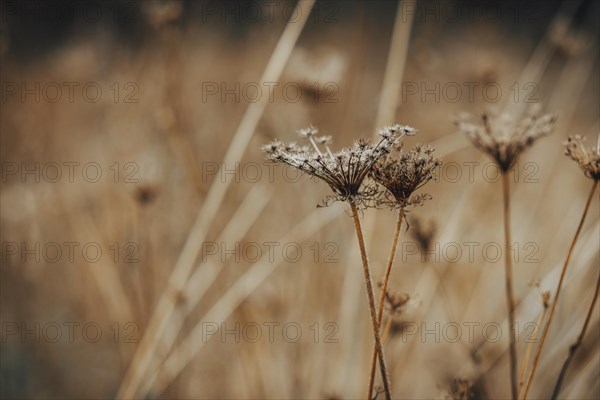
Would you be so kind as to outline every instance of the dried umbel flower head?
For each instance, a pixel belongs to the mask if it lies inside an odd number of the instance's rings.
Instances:
[[[590,178],[596,181],[600,180],[600,135],[598,144],[596,148],[585,146],[585,139],[579,135],[570,136],[566,142],[564,142],[565,148],[565,154],[575,161],[578,162],[586,177]]]
[[[551,133],[557,118],[552,114],[538,115],[538,109],[532,109],[518,124],[507,114],[498,115],[494,110],[485,112],[478,121],[472,116],[468,114],[462,114],[455,122],[459,129],[464,132],[477,148],[494,158],[502,172],[506,172],[512,168],[521,153],[534,144],[536,140]]]
[[[383,157],[387,155],[400,140],[411,132],[399,125],[384,128],[378,132],[379,141],[375,143],[364,140],[358,140],[350,147],[334,153],[329,146],[331,136],[318,136],[318,130],[312,126],[301,130],[297,133],[303,138],[308,139],[312,149],[308,146],[299,146],[293,143],[285,144],[277,140],[262,147],[268,159],[274,162],[286,164],[326,182],[335,193],[326,200],[325,205],[331,200],[347,201],[359,205],[367,206],[369,200],[375,197],[376,193],[372,188],[362,189],[363,183],[374,165]]]
[[[385,200],[381,200],[381,202],[393,207],[406,207],[412,205],[421,205],[429,196],[425,194],[413,195],[415,191],[419,189],[432,179],[434,171],[441,163],[440,159],[433,155],[434,149],[429,146],[418,145],[413,149],[403,153],[401,146],[397,147],[397,156],[388,156],[379,161],[374,167],[371,172],[372,179],[379,184],[387,189],[394,199],[391,201]]]

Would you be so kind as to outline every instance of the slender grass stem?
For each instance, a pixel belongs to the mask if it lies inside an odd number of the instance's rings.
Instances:
[[[517,395],[518,399],[525,383],[527,369],[534,342],[536,342],[538,337],[539,329],[536,329],[532,337],[527,346],[525,355],[524,356],[519,377],[519,385]],[[548,310],[547,304],[545,304],[544,308],[537,321],[536,322],[536,328],[539,328],[543,323]]]
[[[505,172],[502,176],[503,188],[504,230],[505,248],[505,252],[504,256],[505,260],[506,288],[506,293],[508,309],[508,320],[510,327],[510,372],[512,399],[517,399],[517,363],[518,365],[515,337],[515,320],[514,316],[515,304],[513,284],[513,275],[510,252],[511,241],[510,224],[510,176]]]
[[[181,252],[168,278],[166,287],[160,296],[153,311],[142,338],[135,352],[115,397],[120,399],[138,397],[137,392],[144,379],[150,374],[149,369],[157,353],[158,342],[168,327],[170,319],[177,308],[175,303],[176,295],[183,287],[196,264],[194,263],[200,252],[208,231],[218,213],[232,180],[222,180],[215,179],[211,184]],[[297,4],[295,10],[300,17],[289,21],[267,63],[260,82],[274,82],[278,81],[287,62],[306,23],[316,0],[307,0]],[[256,103],[251,103],[245,112],[226,151],[221,165],[232,165],[241,159],[268,104],[268,99],[264,95]]]
[[[586,217],[598,182],[595,181],[586,203],[584,210],[563,266],[550,312],[544,330],[540,339],[540,343],[537,349],[530,374],[524,391],[523,398],[525,400],[527,397],[528,391],[534,378],[545,341],[550,328],[559,298],[569,262],[583,226]]]
[[[569,350],[569,354],[562,367],[558,378],[551,398],[553,400],[557,399],[564,379],[566,375],[569,366],[573,358],[576,351],[581,345],[591,319],[595,305],[597,301],[600,289],[600,275],[599,273],[596,286],[594,295],[583,326],[579,336],[576,342],[571,346]]]
[[[380,327],[383,320],[383,313],[388,284],[395,256],[398,241],[401,229],[402,221],[404,217],[404,208],[400,208],[398,212],[398,218],[388,261],[382,286],[377,317]],[[373,391],[378,352],[376,347],[374,347],[372,357],[371,369],[369,383],[369,394],[372,395]]]
[[[385,343],[386,339],[389,335],[391,328],[392,322],[392,318],[390,317],[388,317],[386,321],[386,325],[384,327],[382,335],[382,343]]]
[[[364,240],[361,226],[356,205],[354,203],[350,202],[353,217],[357,236],[361,253],[362,262],[365,281],[369,303],[375,343],[379,357],[379,361],[386,400],[391,400],[391,392],[386,364],[383,354],[379,329],[379,323],[377,315],[370,271],[369,269]],[[367,398],[369,400],[371,395],[370,391]]]

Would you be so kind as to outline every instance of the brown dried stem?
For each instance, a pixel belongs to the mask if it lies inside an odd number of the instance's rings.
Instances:
[[[581,218],[563,266],[557,288],[547,322],[541,337],[539,346],[537,349],[536,353],[524,392],[523,399],[526,399],[531,384],[535,375],[544,344],[551,325],[555,310],[557,305],[561,290],[568,266],[569,262],[583,226],[586,217],[596,188],[598,183],[599,182],[595,180],[588,198]]]
[[[518,399],[525,383],[526,374],[532,349],[533,347],[533,343],[537,342],[538,332],[539,334],[539,327],[544,323],[545,319],[548,309],[548,305],[544,303],[544,308],[537,321],[536,320],[535,330],[532,337],[527,346],[525,354],[522,363],[521,370],[519,376],[519,385],[518,390],[517,397]]]
[[[576,351],[581,345],[586,332],[593,313],[594,308],[597,301],[600,289],[600,274],[599,274],[593,298],[585,320],[584,324],[576,342],[569,348],[569,354],[562,367],[558,378],[551,398],[553,400],[557,399],[564,379],[569,366],[573,358]]]
[[[517,363],[518,365],[515,337],[515,317],[514,319],[515,303],[513,285],[513,277],[511,260],[510,255],[511,238],[510,231],[510,185],[508,173],[503,173],[503,197],[504,221],[505,257],[506,289],[506,293],[508,309],[508,320],[510,327],[510,371],[512,398],[517,399]]]
[[[391,392],[385,359],[384,358],[379,329],[379,321],[378,321],[374,295],[372,285],[372,281],[367,258],[365,245],[358,213],[357,207],[353,202],[349,202],[352,212],[362,260],[363,269],[369,304],[375,342],[375,346],[377,350],[386,400],[391,400]],[[370,391],[367,398],[370,399],[371,393]]]
[[[404,218],[404,208],[400,208],[398,212],[398,216],[396,228],[388,261],[382,286],[381,291],[378,313],[378,322],[380,326],[383,320],[383,313],[387,288],[394,260],[403,218]],[[369,394],[373,394],[373,389],[375,377],[375,371],[377,360],[377,349],[375,346],[373,350],[371,369],[369,383]]]

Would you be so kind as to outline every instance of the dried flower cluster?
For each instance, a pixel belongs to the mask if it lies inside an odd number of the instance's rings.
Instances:
[[[536,140],[551,133],[557,118],[553,114],[538,115],[538,110],[531,110],[526,117],[517,124],[507,113],[499,115],[494,111],[486,111],[478,122],[471,114],[462,114],[455,122],[459,129],[464,132],[475,146],[482,151],[493,157],[503,172],[509,171],[517,160],[520,154],[533,145]]]
[[[420,205],[431,196],[424,194],[413,195],[414,192],[419,189],[432,179],[434,171],[442,162],[433,155],[434,149],[428,146],[417,145],[414,149],[403,153],[400,144],[397,149],[398,153],[397,157],[386,156],[376,164],[371,172],[371,176],[374,181],[385,187],[394,198],[392,201],[382,200],[380,201],[392,207],[400,207],[404,208],[411,205]]]
[[[570,136],[568,140],[564,143],[565,147],[565,154],[575,161],[578,162],[586,177],[590,178],[596,181],[600,180],[600,136],[598,147],[595,148],[591,147],[585,147],[585,139],[579,135]]]
[[[326,206],[329,200],[350,202],[359,205],[367,205],[369,201],[377,197],[377,191],[373,187],[362,188],[364,182],[374,165],[397,145],[403,137],[414,133],[413,128],[395,125],[381,129],[378,133],[380,140],[376,143],[364,140],[357,141],[351,146],[333,154],[329,147],[331,136],[317,136],[318,132],[316,128],[312,127],[298,131],[298,134],[309,141],[312,146],[300,146],[294,143],[286,144],[279,141],[275,141],[263,147],[268,159],[272,161],[289,165],[309,175],[320,179],[327,183],[335,194],[325,201]]]

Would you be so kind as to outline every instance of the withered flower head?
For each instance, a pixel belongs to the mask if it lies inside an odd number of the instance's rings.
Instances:
[[[590,178],[596,181],[600,180],[600,135],[598,145],[596,148],[590,147],[585,147],[585,139],[579,135],[569,137],[568,141],[564,142],[565,148],[565,154],[575,161],[578,162],[586,177]]]
[[[406,207],[412,205],[421,205],[429,196],[425,194],[413,195],[414,192],[419,189],[432,179],[434,171],[441,163],[440,159],[433,155],[434,151],[432,147],[418,144],[415,148],[403,153],[401,146],[397,147],[398,156],[387,156],[381,159],[374,167],[371,172],[372,179],[387,189],[391,193],[394,198],[392,201],[382,200],[382,203],[395,207]]]
[[[328,204],[327,200],[351,202],[358,205],[366,206],[369,200],[375,196],[375,191],[370,188],[362,189],[363,183],[368,174],[377,161],[389,153],[394,146],[398,144],[402,137],[409,134],[400,125],[383,128],[379,133],[380,139],[375,143],[364,140],[356,141],[352,146],[333,153],[328,145],[331,140],[328,136],[317,137],[318,129],[311,127],[298,131],[299,135],[309,140],[312,149],[308,146],[294,146],[286,145],[277,140],[262,147],[268,159],[274,162],[283,163],[322,180],[328,184],[335,194],[327,199],[324,205]],[[320,146],[324,147],[323,152]]]
[[[507,114],[498,114],[494,111],[486,111],[478,121],[472,116],[468,114],[462,114],[455,122],[459,129],[466,134],[475,147],[493,157],[502,171],[507,172],[516,162],[520,154],[533,145],[536,140],[551,133],[557,118],[552,114],[538,115],[538,109],[531,109],[523,120],[517,123]]]

